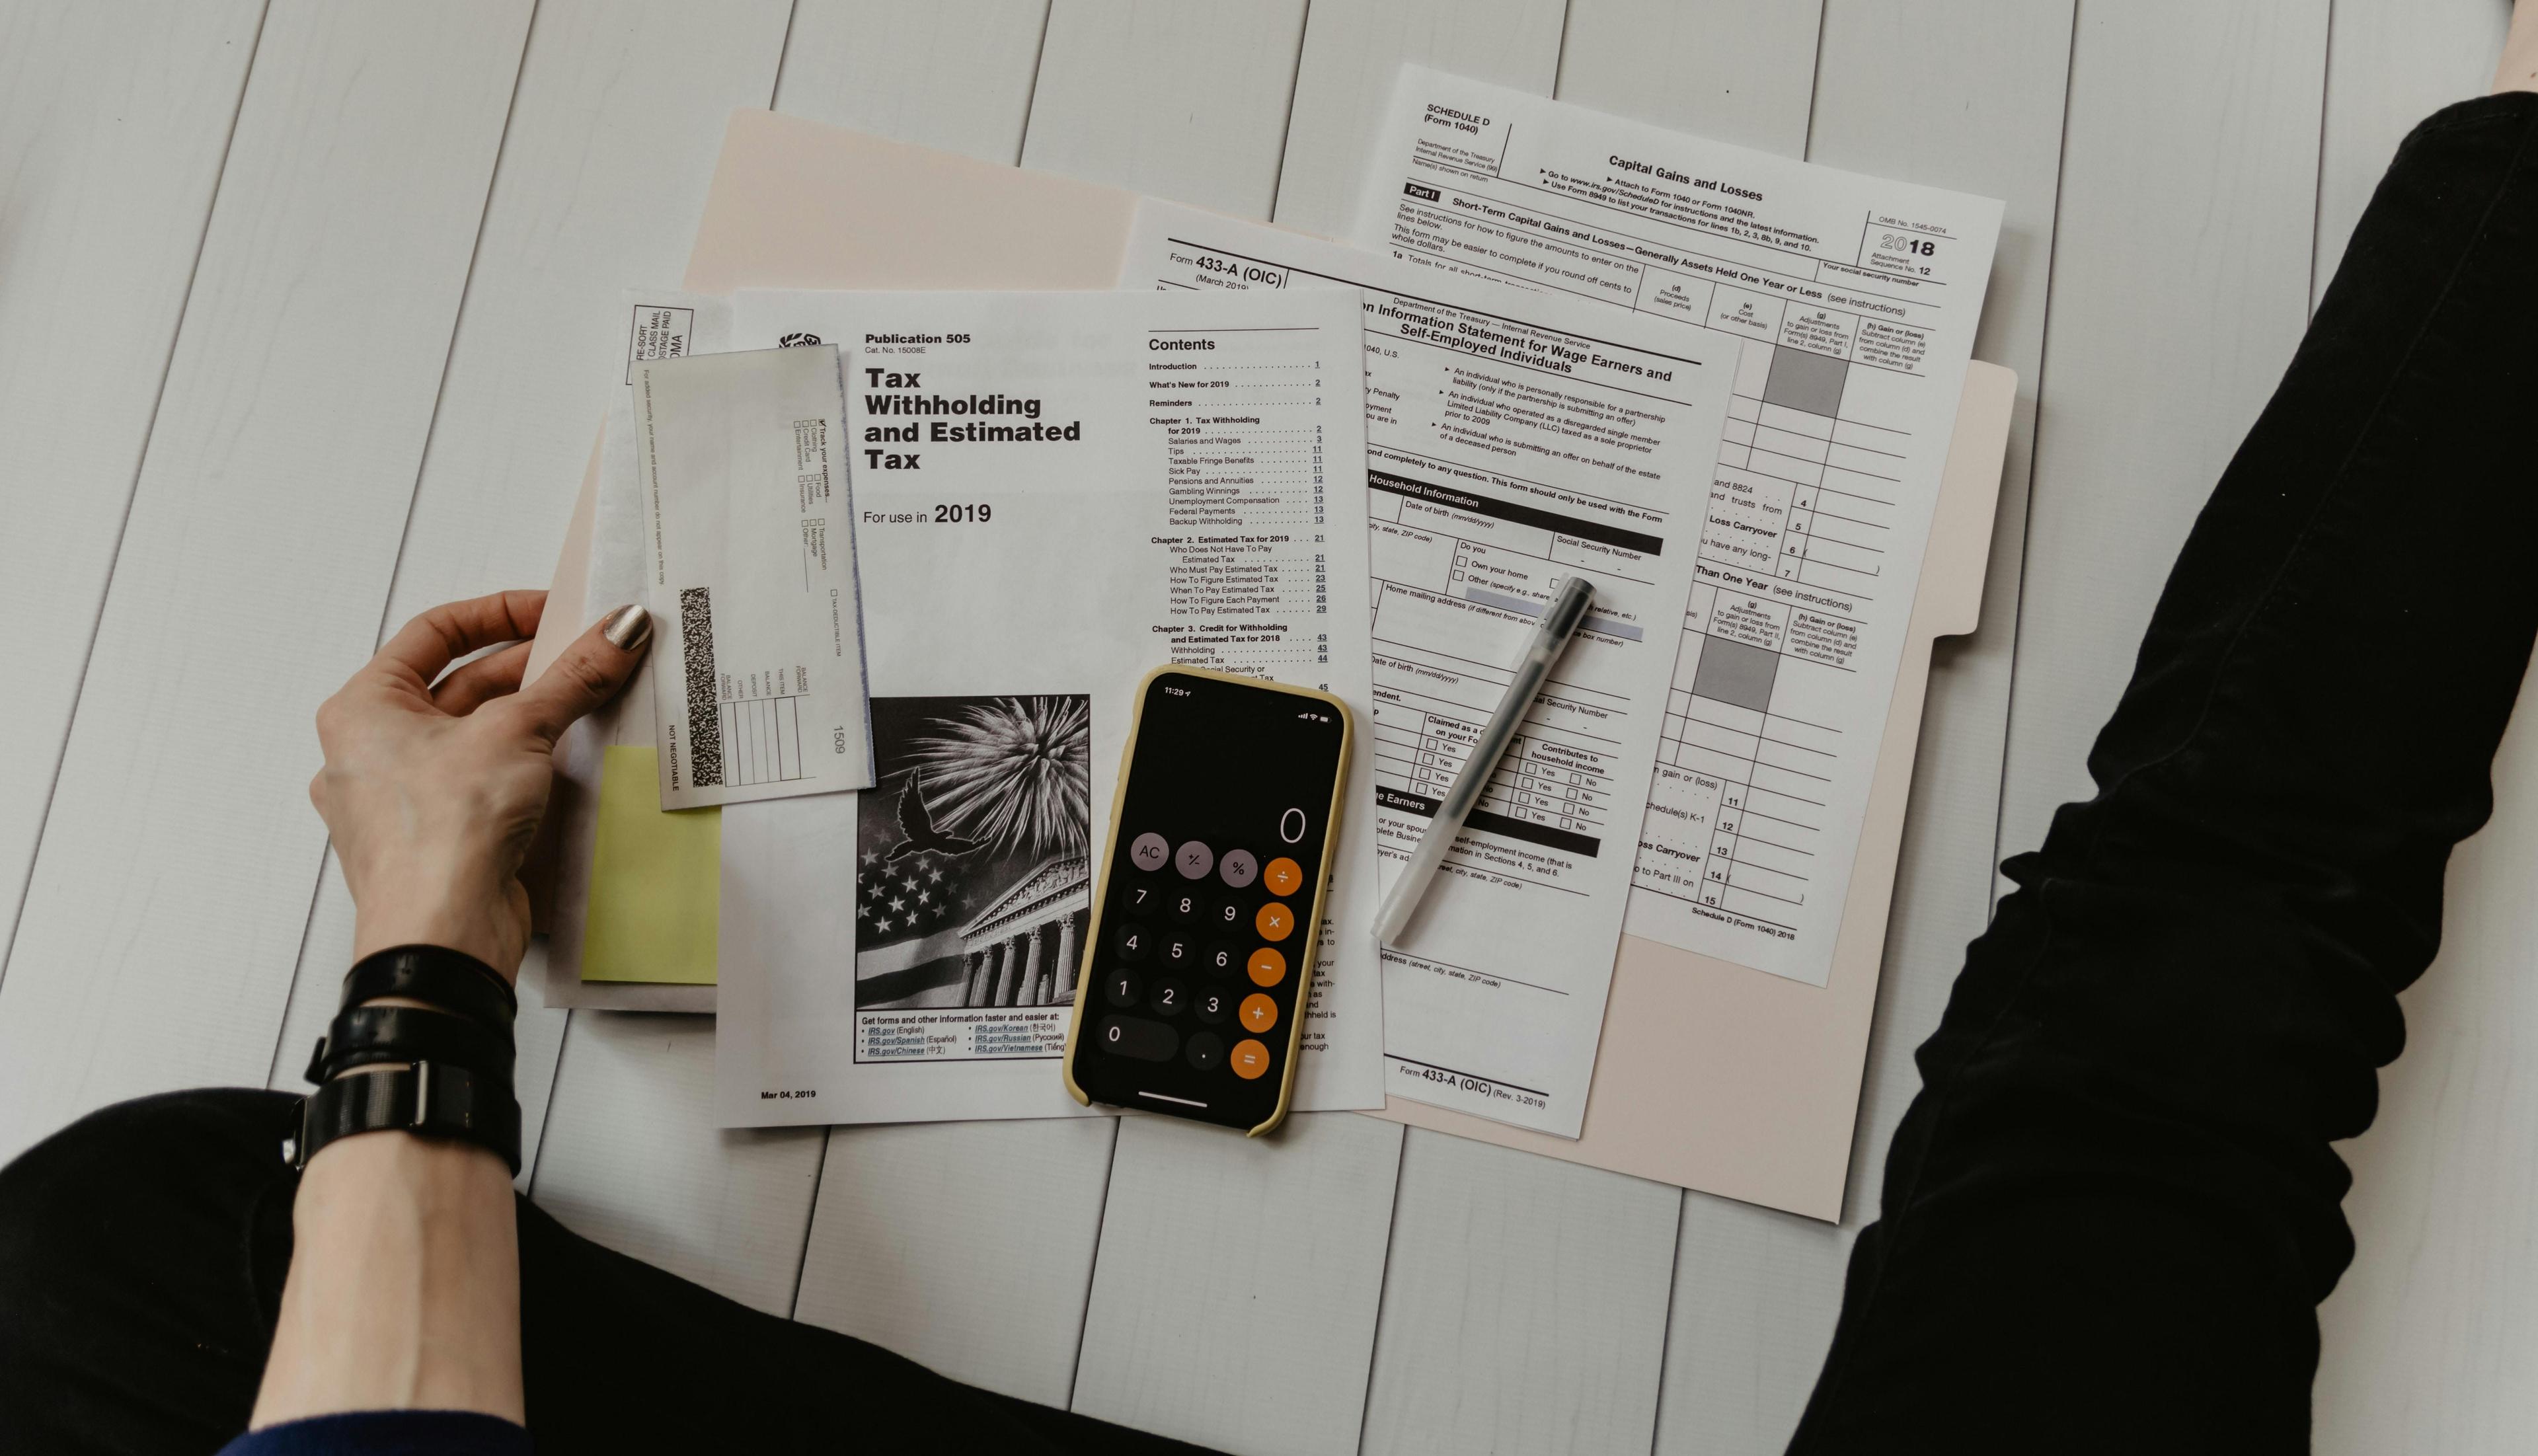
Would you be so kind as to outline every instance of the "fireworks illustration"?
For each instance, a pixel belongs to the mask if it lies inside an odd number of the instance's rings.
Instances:
[[[909,742],[905,761],[920,774],[934,823],[944,830],[982,841],[992,855],[1081,852],[1089,831],[1090,704],[1083,697],[1009,696],[968,703],[952,715],[927,719],[926,731]]]

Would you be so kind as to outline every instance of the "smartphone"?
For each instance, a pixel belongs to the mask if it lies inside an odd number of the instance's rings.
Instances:
[[[1063,1066],[1067,1089],[1081,1102],[1139,1108],[1265,1134],[1284,1120],[1292,1097],[1353,730],[1346,705],[1327,694],[1194,668],[1165,666],[1140,682],[1102,858]]]

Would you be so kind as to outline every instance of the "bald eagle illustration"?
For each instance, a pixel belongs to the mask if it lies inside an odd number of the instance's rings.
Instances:
[[[981,841],[940,831],[935,827],[923,795],[920,775],[910,772],[899,799],[898,812],[901,841],[888,851],[887,862],[895,863],[905,857],[931,852],[954,858],[978,848]]]

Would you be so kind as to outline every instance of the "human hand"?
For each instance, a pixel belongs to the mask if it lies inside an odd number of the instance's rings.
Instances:
[[[357,906],[355,959],[404,944],[432,944],[471,954],[507,977],[515,976],[531,932],[527,892],[517,876],[549,797],[554,745],[569,725],[613,696],[632,677],[650,636],[650,618],[637,606],[615,609],[570,644],[534,684],[521,688],[523,669],[547,599],[544,591],[512,591],[432,608],[407,625],[316,713],[325,763],[309,786]],[[513,644],[434,682],[449,662],[504,640]]]

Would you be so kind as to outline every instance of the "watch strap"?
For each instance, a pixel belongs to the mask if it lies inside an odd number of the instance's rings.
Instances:
[[[508,1078],[516,1055],[509,1026],[490,1028],[471,1019],[436,1009],[403,1006],[364,1005],[340,1012],[314,1049],[305,1079],[315,1085],[352,1068],[385,1062],[431,1061],[463,1067],[482,1075]]]
[[[520,1170],[520,1112],[507,1078],[498,1079],[455,1065],[417,1061],[393,1070],[366,1072],[334,1079],[303,1099],[293,1166],[303,1169],[316,1153],[339,1138],[376,1131],[396,1130],[472,1142],[498,1153],[515,1175]]]
[[[516,996],[509,983],[485,962],[463,953],[440,947],[414,945],[380,951],[358,961],[346,974],[340,1006],[348,1008],[381,998],[407,998],[462,1016],[491,1027],[508,1028],[516,1015]]]

